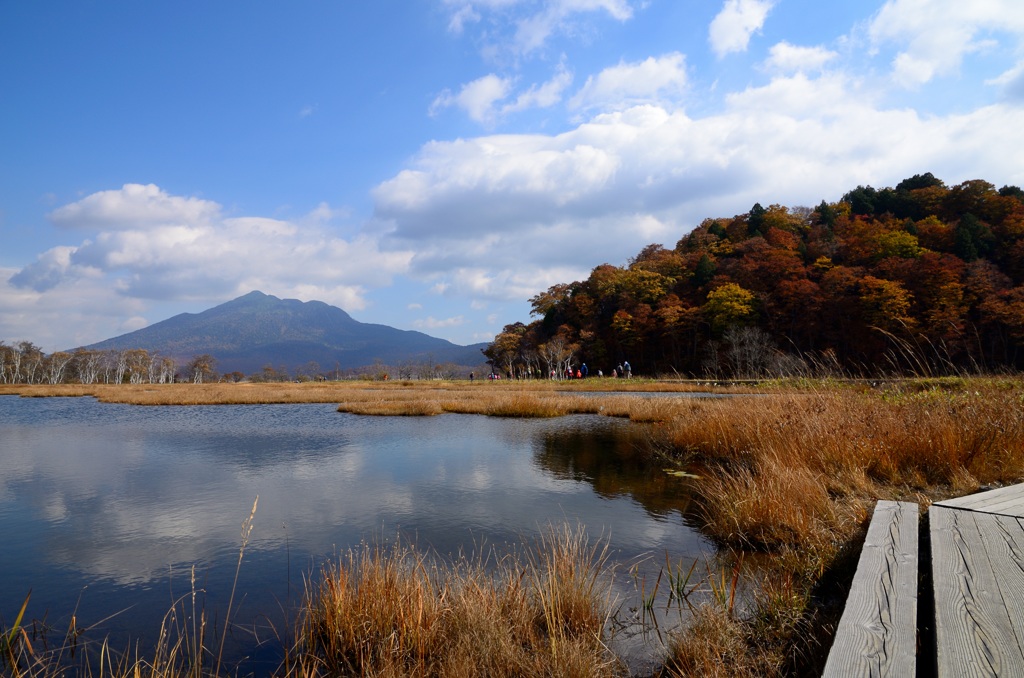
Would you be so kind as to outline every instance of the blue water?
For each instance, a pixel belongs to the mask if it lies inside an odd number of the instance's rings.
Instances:
[[[650,482],[659,472],[638,459],[639,425],[608,417],[576,416],[540,421],[457,415],[429,417],[364,417],[338,413],[332,404],[154,407],[102,404],[88,398],[0,399],[0,621],[10,623],[29,590],[33,591],[26,617],[49,626],[60,640],[74,613],[79,627],[97,624],[83,639],[109,639],[115,648],[134,638],[144,649],[155,637],[165,612],[190,589],[193,569],[207,615],[223,617],[238,562],[242,525],[259,496],[250,539],[244,554],[232,618],[238,626],[229,646],[232,659],[251,658],[243,670],[259,673],[274,663],[305,583],[322,561],[360,542],[402,539],[443,555],[532,540],[549,525],[582,524],[592,539],[607,539],[622,576],[616,576],[625,619],[636,583],[625,571],[654,576],[667,555],[673,559],[703,557],[714,551],[683,519],[687,498],[676,482]],[[618,651],[635,657],[659,652],[625,636]]]

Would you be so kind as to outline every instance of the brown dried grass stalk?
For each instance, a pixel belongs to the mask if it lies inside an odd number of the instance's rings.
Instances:
[[[650,392],[684,392],[707,391],[709,387],[695,382],[671,382],[635,379],[631,380],[590,378],[583,380],[474,381],[460,380],[373,381],[357,380],[314,382],[225,383],[125,384],[0,384],[0,395],[20,395],[28,397],[73,397],[92,396],[104,402],[144,405],[257,404],[310,402],[342,402],[350,399],[357,400],[383,394],[410,401],[454,393],[461,393],[478,397],[490,393],[529,393],[556,396],[591,391]]]
[[[367,545],[324,567],[319,582],[309,587],[301,634],[302,646],[299,655],[302,675],[421,676],[608,676],[615,675],[616,664],[601,640],[609,606],[600,582],[605,575],[606,555],[604,549],[589,546],[583,530],[552,530],[524,559],[508,555],[488,567],[486,562],[462,560],[451,564],[439,563],[399,541],[390,546]]]
[[[978,379],[954,384],[900,383],[879,389],[831,388],[800,394],[782,393],[725,401],[692,401],[665,424],[656,428],[659,448],[679,463],[698,467],[699,479],[691,481],[705,532],[725,547],[772,553],[773,573],[766,575],[749,616],[735,619],[718,605],[699,610],[694,623],[676,639],[669,664],[671,675],[784,675],[796,662],[812,669],[823,652],[814,619],[824,612],[811,601],[814,586],[842,553],[848,553],[865,526],[876,498],[911,499],[926,505],[931,498],[964,494],[983,484],[1009,484],[1024,479],[1024,384],[1019,380]],[[783,590],[771,583],[786,580]]]

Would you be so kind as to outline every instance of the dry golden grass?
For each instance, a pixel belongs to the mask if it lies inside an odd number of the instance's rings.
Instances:
[[[601,585],[605,567],[604,550],[590,546],[583,531],[566,529],[551,532],[524,559],[507,555],[490,568],[483,562],[439,563],[405,545],[369,546],[348,553],[341,561],[327,565],[308,593],[299,662],[304,676],[615,676],[617,665],[602,642],[603,628],[610,609]]]
[[[742,623],[720,607],[708,605],[697,609],[686,633],[674,636],[670,644],[670,660],[665,669],[665,674],[672,678],[687,678],[693,676],[707,676],[711,678],[736,678],[765,676],[775,672],[765,670],[762,657],[754,656],[749,646],[746,631]]]
[[[734,659],[753,653],[756,675],[785,675],[777,658],[787,655],[812,666],[823,653],[809,634],[782,633],[779,628],[805,626],[816,613],[811,604],[812,592],[822,576],[860,539],[876,499],[909,499],[927,506],[931,499],[965,494],[983,485],[1010,484],[1024,479],[1024,381],[980,379],[937,384],[901,383],[875,390],[845,387],[790,393],[778,392],[750,398],[690,401],[654,430],[660,453],[700,476],[690,481],[704,532],[725,548],[771,553],[775,570],[766,577],[761,591],[770,591],[773,581],[789,576],[791,587],[786,596],[761,595],[749,619],[721,621],[721,609],[706,610],[676,644],[673,664],[684,674],[715,675],[724,666],[737,675],[751,674]],[[734,648],[737,630],[742,631],[743,653]],[[765,637],[775,637],[777,644],[765,643]],[[711,650],[713,641],[723,645]]]
[[[501,417],[536,418],[563,416],[569,414],[597,413],[600,409],[600,404],[596,399],[548,391],[525,391],[517,389],[456,389],[402,390],[385,389],[381,390],[354,390],[346,393],[338,409],[342,412],[365,415],[433,415],[446,413],[465,414],[476,414]]]
[[[311,382],[307,383],[277,383],[267,384],[245,383],[183,384],[153,385],[149,384],[123,385],[100,384],[87,386],[74,384],[42,385],[10,385],[0,386],[0,394],[16,394],[28,397],[76,396],[92,396],[103,402],[151,406],[168,405],[261,404],[301,403],[334,403],[342,401],[344,392],[357,387],[350,386],[348,382]]]
[[[399,541],[391,545],[365,545],[326,565],[308,587],[296,642],[275,674],[284,678],[317,678],[330,676],[405,677],[521,676],[526,677],[607,678],[624,674],[622,667],[603,642],[605,625],[611,612],[610,581],[606,543],[591,544],[582,528],[552,527],[534,544],[524,546],[522,553],[482,560],[441,561]],[[79,646],[78,661],[69,650],[74,640],[71,629],[64,645],[39,653],[17,627],[4,631],[3,638],[18,637],[0,662],[0,674],[28,678],[54,678],[75,673],[91,678],[200,678],[232,675],[234,669],[221,663],[215,633],[197,599],[193,570],[193,588],[165,614],[156,649],[144,658],[135,651],[115,652],[104,642],[88,653],[93,659],[87,664]]]
[[[531,394],[541,397],[571,396],[572,392],[699,392],[708,388],[696,382],[593,378],[584,380],[563,381],[551,380],[515,381],[456,380],[452,381],[375,381],[361,380],[294,383],[290,382],[249,383],[103,384],[84,385],[78,384],[0,384],[0,395],[21,395],[27,397],[95,397],[102,402],[144,405],[276,404],[285,403],[330,403],[359,402],[376,398],[409,403],[414,415],[418,400],[442,399],[446,396],[458,395],[457,400],[516,394]],[[396,404],[394,414],[404,414]]]
[[[598,413],[648,423],[649,441],[664,465],[696,475],[688,480],[702,531],[726,549],[768,554],[772,561],[748,614],[741,619],[719,605],[698,612],[693,625],[678,638],[667,669],[679,675],[785,675],[797,656],[813,668],[815,609],[812,592],[841,556],[854,550],[877,498],[914,500],[926,507],[931,499],[965,494],[983,485],[1008,484],[1024,480],[1024,380],[1007,377],[898,382],[871,388],[864,384],[776,384],[762,387],[756,395],[731,399],[643,398],[622,394],[582,396],[576,390],[700,390],[699,385],[597,379],[584,382],[334,382],[322,384],[0,387],[0,392],[27,395],[92,395],[104,401],[155,404],[333,402],[343,411],[385,415],[463,413],[513,417],[544,417],[575,413]],[[367,607],[364,617],[348,618],[351,642],[341,651],[333,634],[306,635],[309,652],[301,664],[303,673],[321,675],[358,666],[361,675],[399,675],[425,667],[428,674],[602,675],[587,672],[589,663],[610,671],[607,655],[592,655],[591,636],[571,626],[565,631],[545,615],[559,606],[540,582],[509,570],[501,577],[484,576],[465,568],[441,569],[406,551],[398,554],[363,554],[324,576],[347,602],[343,606],[318,589],[309,607],[309,617],[356,611],[361,578],[375,582],[378,597],[394,597],[389,624],[424,624],[408,630],[407,637],[383,630],[370,632],[380,611]],[[425,647],[443,637],[447,650],[427,653]],[[542,645],[559,648],[555,662],[538,648]],[[533,566],[537,573],[558,569]]]

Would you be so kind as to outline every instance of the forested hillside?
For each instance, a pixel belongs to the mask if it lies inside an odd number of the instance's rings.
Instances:
[[[975,180],[949,187],[929,173],[904,180],[894,188],[857,187],[835,203],[823,202],[813,209],[755,205],[746,214],[706,220],[671,248],[656,244],[647,246],[624,266],[598,265],[586,280],[556,285],[531,299],[533,322],[507,325],[485,352],[498,370],[520,374],[547,374],[586,362],[592,375],[628,359],[635,373],[749,377],[777,374],[819,373],[869,375],[898,372],[929,374],[1022,367],[1024,360],[1024,190]]]

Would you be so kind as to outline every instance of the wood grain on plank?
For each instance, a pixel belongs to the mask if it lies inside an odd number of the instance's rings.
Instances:
[[[916,669],[918,542],[918,507],[914,503],[878,501],[871,521],[848,598],[824,672],[823,676],[914,676]]]
[[[933,505],[929,511],[931,531],[933,589],[934,593],[938,675],[959,678],[963,676],[1024,676],[1024,656],[1012,628],[1007,609],[997,583],[1000,573],[994,572],[986,551],[987,545],[977,521],[992,521],[993,517],[978,513]]]
[[[1018,646],[1024,655],[1024,528],[1018,518],[994,515],[976,518],[976,519],[1004,606],[1010,621],[1010,627],[1016,638]]]
[[[1012,515],[1019,517],[1024,517],[1024,484],[1020,484],[937,502],[933,505],[948,508],[955,508]]]

